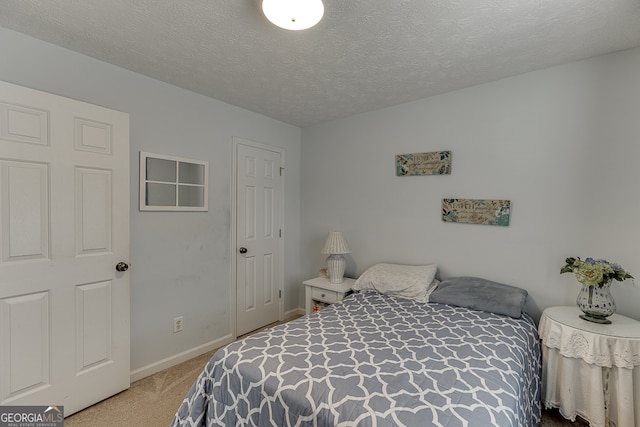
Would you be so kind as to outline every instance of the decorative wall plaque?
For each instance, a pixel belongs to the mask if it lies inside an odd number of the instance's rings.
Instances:
[[[396,176],[415,176],[451,174],[451,151],[442,151],[438,152],[418,153],[396,155]]]
[[[510,200],[495,200],[473,199],[442,199],[442,220],[445,222],[452,222],[472,224],[480,224],[504,226],[508,226],[510,219]]]

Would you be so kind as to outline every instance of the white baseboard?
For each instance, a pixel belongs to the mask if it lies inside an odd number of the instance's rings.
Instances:
[[[191,359],[207,352],[221,347],[234,341],[234,338],[230,334],[218,339],[183,352],[135,370],[130,373],[130,381],[134,382],[161,371]]]
[[[284,319],[288,319],[292,317],[300,315],[302,316],[306,314],[304,308],[294,308],[294,309],[287,311],[284,314]]]
[[[207,352],[221,347],[234,341],[234,337],[230,334],[226,336],[175,355],[153,363],[130,372],[130,381],[134,382],[161,371],[198,356]],[[302,316],[306,314],[304,308],[295,308],[284,313],[284,318],[287,319],[298,316]]]

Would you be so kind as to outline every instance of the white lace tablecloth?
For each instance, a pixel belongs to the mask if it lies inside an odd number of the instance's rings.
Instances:
[[[605,325],[588,322],[578,317],[582,312],[576,307],[550,307],[543,312],[539,325],[539,333],[543,347],[543,401],[546,407],[557,407],[565,417],[574,420],[579,415],[589,421],[592,427],[604,427],[613,425],[619,427],[640,427],[640,322],[620,315],[611,315],[612,324]]]

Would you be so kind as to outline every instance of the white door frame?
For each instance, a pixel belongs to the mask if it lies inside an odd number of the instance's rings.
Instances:
[[[237,336],[237,324],[236,320],[237,296],[237,259],[238,255],[237,240],[237,169],[237,149],[239,144],[279,153],[281,157],[281,173],[284,178],[285,153],[284,149],[233,136],[232,139],[232,168],[231,191],[231,242],[230,249],[231,271],[230,280],[231,284],[230,288],[230,317],[231,333],[235,339]],[[284,245],[285,230],[284,226],[285,222],[285,180],[283,179],[281,185],[280,210],[281,208],[281,221],[280,228],[283,234],[279,241],[280,256],[279,271],[280,283],[278,283],[278,289],[280,293],[278,318],[280,321],[284,320],[284,263],[285,258]]]

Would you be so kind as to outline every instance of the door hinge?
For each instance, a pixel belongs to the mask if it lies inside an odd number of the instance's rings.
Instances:
[[[280,176],[282,176],[284,168],[285,167],[280,167]]]
[[[279,290],[279,298],[282,298],[282,290]]]
[[[279,229],[279,237],[282,238],[282,229]]]

